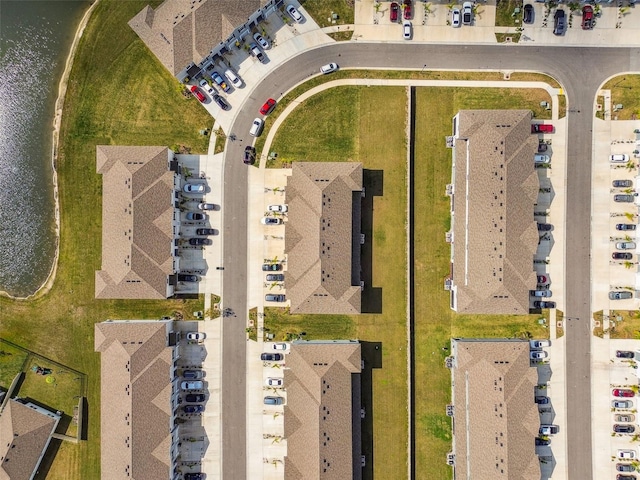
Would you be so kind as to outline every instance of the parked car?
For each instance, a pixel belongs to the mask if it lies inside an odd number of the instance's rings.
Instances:
[[[269,282],[277,282],[284,281],[284,274],[267,274],[266,277],[266,281]]]
[[[537,283],[539,284],[543,284],[543,285],[548,283],[548,280],[547,276],[543,275],[538,275],[537,278]]]
[[[201,87],[208,93],[212,95],[216,92],[206,79],[202,79],[199,83],[200,87]]]
[[[553,133],[554,129],[553,125],[549,124],[533,124],[532,123],[531,128],[532,133]]]
[[[614,252],[611,257],[615,260],[631,260],[634,256],[630,253],[626,252]]]
[[[272,111],[276,104],[276,102],[273,98],[269,98],[263,105],[259,110],[260,114],[265,115],[269,114]]]
[[[195,85],[191,87],[191,91],[194,96],[202,103],[204,103],[206,101],[206,97],[205,96],[196,85],[195,87]]]
[[[536,297],[550,297],[552,296],[552,292],[549,290],[534,290],[530,291],[531,296]]]
[[[238,88],[242,86],[242,81],[240,77],[234,72],[230,69],[228,69],[224,71],[224,76],[233,84],[235,88]]]
[[[623,231],[635,231],[636,229],[636,225],[634,224],[616,224],[616,230]]]
[[[633,298],[633,294],[631,292],[627,291],[610,291],[609,294],[609,299],[612,300],[630,299]]]
[[[184,474],[184,480],[204,480],[204,474],[202,473],[189,472]]]
[[[258,44],[259,44],[261,48],[266,49],[264,50],[269,49],[270,45],[264,38],[263,36],[258,33],[254,33],[253,37]]]
[[[212,203],[205,203],[203,202],[198,204],[198,208],[201,210],[207,211],[209,210],[213,210],[215,209],[215,205]]]
[[[196,237],[194,238],[190,238],[189,240],[189,244],[193,246],[199,246],[212,245],[212,240],[207,238],[200,238]]]
[[[535,445],[538,446],[546,446],[550,445],[551,441],[550,439],[546,438],[535,437]]]
[[[593,27],[594,14],[592,5],[585,5],[582,10],[582,30],[591,30]]]
[[[465,2],[463,3],[462,14],[462,23],[465,25],[471,25],[473,16],[473,6],[472,2]]]
[[[223,97],[217,94],[216,93],[213,97],[214,102],[223,110],[228,110],[231,108],[230,106]]]
[[[524,5],[523,14],[523,23],[528,24],[532,24],[534,21],[534,10],[533,5],[529,4],[525,4],[527,5]]]
[[[550,224],[542,223],[538,223],[537,226],[538,231],[551,231],[552,229],[552,225]]]
[[[548,146],[546,143],[540,142],[538,144],[538,153],[543,153],[547,151],[548,150]]]
[[[539,434],[542,435],[547,436],[551,435],[556,434],[559,432],[559,428],[557,425],[545,424],[541,424],[540,428],[539,429]]]
[[[411,0],[404,0],[404,19],[409,21],[412,17],[412,5]]]
[[[545,154],[535,154],[534,157],[534,162],[537,163],[550,163],[551,159],[549,155]]]
[[[630,389],[623,389],[617,388],[612,390],[612,392],[613,396],[618,397],[627,398],[634,397],[635,395],[634,391]]]
[[[543,396],[536,396],[535,399],[535,403],[538,404],[549,404],[550,402],[550,401],[549,397]]]
[[[250,51],[252,55],[258,59],[261,63],[265,63],[266,61],[266,57],[263,53],[258,47],[255,43],[251,43],[250,46]]]
[[[227,84],[219,73],[215,71],[214,71],[212,72],[211,73],[211,77],[214,82],[225,92],[229,92],[230,88],[228,84]]]
[[[631,180],[615,180],[612,182],[612,186],[616,188],[628,188],[633,187],[633,181]]]
[[[289,5],[285,8],[287,12],[295,22],[300,23],[303,19],[302,15],[299,12],[293,5]]]
[[[459,28],[461,24],[461,13],[460,9],[456,8],[453,8],[451,12],[451,24],[453,28]]]
[[[202,405],[186,405],[182,407],[184,413],[192,414],[205,412],[204,411],[204,406]]]
[[[279,225],[283,223],[283,220],[280,218],[267,217],[263,217],[260,222],[264,225]]]
[[[545,351],[531,351],[530,354],[530,359],[535,360],[540,360],[546,358],[548,355],[549,354]]]
[[[285,302],[286,298],[284,294],[266,294],[265,297],[265,301],[270,302]]]
[[[614,202],[623,203],[631,203],[635,201],[636,196],[632,194],[618,194],[614,195]]]
[[[633,359],[635,355],[634,356],[634,352],[630,351],[625,351],[617,350],[616,353],[616,357],[619,358],[624,358]]]
[[[185,381],[181,382],[181,389],[184,390],[200,390],[204,388],[204,384],[202,381],[196,380],[194,381]]]
[[[283,380],[282,378],[278,378],[270,377],[266,379],[265,384],[268,386],[282,386],[283,384]]]
[[[613,400],[611,404],[613,408],[624,409],[628,409],[633,407],[633,402],[629,400]]]
[[[328,74],[338,70],[339,66],[335,63],[330,63],[325,65],[324,65],[320,68],[320,72],[323,74]]]
[[[262,361],[280,361],[284,359],[284,358],[283,354],[279,353],[262,353],[260,357]]]
[[[178,274],[178,281],[185,282],[198,282],[200,278],[196,275],[188,274]]]
[[[265,271],[278,271],[282,270],[282,265],[278,263],[267,263],[262,265],[262,270]]]
[[[273,350],[280,350],[282,351],[287,350],[287,344],[285,343],[274,343],[272,346]]]
[[[637,477],[634,475],[625,475],[619,474],[616,476],[616,480],[637,480]]]
[[[530,348],[534,349],[538,349],[548,347],[550,347],[551,343],[549,340],[531,340],[529,341],[530,345]]]
[[[186,213],[186,220],[197,221],[201,221],[206,219],[206,214],[195,212],[190,212]]]
[[[623,464],[619,463],[617,464],[616,465],[616,471],[621,472],[636,472],[636,468],[634,465],[630,464]]]
[[[199,184],[190,183],[186,183],[183,187],[183,192],[187,193],[196,194],[202,194],[206,192],[206,188],[204,184],[198,183]]]
[[[261,118],[255,118],[250,129],[249,134],[255,137],[259,137],[261,135],[264,122]]]
[[[203,332],[188,332],[186,336],[187,340],[190,341],[198,341],[198,342],[202,341],[206,338],[206,334]]]
[[[625,450],[622,449],[618,450],[618,458],[624,459],[628,459],[632,460],[636,458],[637,456],[635,450]]]
[[[564,34],[566,26],[566,18],[564,10],[558,9],[554,15],[554,27],[553,34],[559,36]]]
[[[400,8],[398,3],[394,2],[392,2],[390,6],[390,21],[395,23],[398,19],[398,15],[399,11]]]
[[[264,404],[267,405],[283,405],[284,403],[284,398],[282,397],[271,396],[267,396],[265,397],[264,398]]]
[[[618,422],[628,422],[626,423],[633,422],[635,419],[635,415],[631,414],[618,414],[620,415],[615,415],[615,421]]]
[[[196,403],[205,401],[205,394],[187,394],[185,397],[186,402]]]
[[[216,235],[217,233],[217,231],[215,229],[211,228],[199,228],[197,229],[196,230],[196,234],[199,235]]]
[[[549,309],[552,308],[556,308],[556,303],[551,301],[535,301],[534,304],[534,308],[544,309],[545,308]]]
[[[412,36],[412,25],[410,21],[404,19],[403,24],[403,38],[406,40],[410,40]]]
[[[632,250],[636,248],[636,243],[634,242],[617,242],[615,245],[616,248],[620,250]]]
[[[255,161],[256,157],[256,151],[254,147],[249,145],[245,147],[243,160],[244,164],[249,165],[253,165]]]
[[[288,211],[288,205],[286,204],[281,204],[277,205],[269,205],[268,207],[268,211],[274,212],[278,212],[283,213]]]
[[[625,163],[629,161],[629,156],[625,154],[614,154],[610,155],[610,162],[615,163]]]

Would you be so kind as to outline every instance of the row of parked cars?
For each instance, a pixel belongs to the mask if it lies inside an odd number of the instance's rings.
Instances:
[[[284,354],[279,352],[287,350],[287,343],[275,343],[271,346],[274,352],[265,352],[261,354],[261,360],[265,362],[278,362],[284,360]],[[264,397],[263,402],[266,405],[273,405],[271,406],[283,405],[285,401],[284,397],[273,395],[268,395]],[[265,381],[265,385],[268,387],[281,387],[284,385],[283,378],[279,377],[268,377]]]

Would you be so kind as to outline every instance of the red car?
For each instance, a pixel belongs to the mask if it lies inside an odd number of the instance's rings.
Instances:
[[[396,22],[398,20],[399,4],[395,2],[392,2],[390,8],[390,19],[392,22]]]
[[[412,9],[411,0],[404,0],[404,19],[409,21],[412,17]]]
[[[582,10],[582,30],[589,30],[593,29],[593,18],[594,16],[593,7],[589,5],[585,5]]]
[[[554,129],[553,125],[547,124],[532,124],[531,127],[531,132],[534,133],[553,133]]]
[[[269,114],[272,111],[276,104],[276,102],[274,99],[270,98],[265,103],[259,110],[260,114],[265,115]]]
[[[613,393],[613,396],[618,397],[634,397],[635,395],[634,391],[629,389],[614,389],[612,393]]]
[[[191,91],[201,103],[204,103],[206,101],[206,97],[205,96],[200,90],[197,86],[192,86],[191,89]]]

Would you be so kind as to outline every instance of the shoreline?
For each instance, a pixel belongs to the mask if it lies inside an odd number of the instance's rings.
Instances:
[[[0,296],[16,300],[28,300],[38,298],[48,293],[51,289],[56,277],[60,248],[60,234],[61,228],[60,209],[56,163],[58,158],[58,149],[62,115],[68,82],[77,47],[95,6],[99,3],[99,0],[95,0],[89,7],[81,19],[77,28],[66,60],[65,65],[58,87],[58,94],[54,106],[54,113],[51,156],[55,227],[55,252],[53,262],[48,275],[44,282],[37,288],[35,292],[25,297],[15,296],[0,290]]]

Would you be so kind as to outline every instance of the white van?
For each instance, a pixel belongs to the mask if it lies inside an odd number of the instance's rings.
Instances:
[[[232,70],[228,69],[224,72],[224,76],[234,85],[234,87],[238,88],[242,85],[242,81]]]

